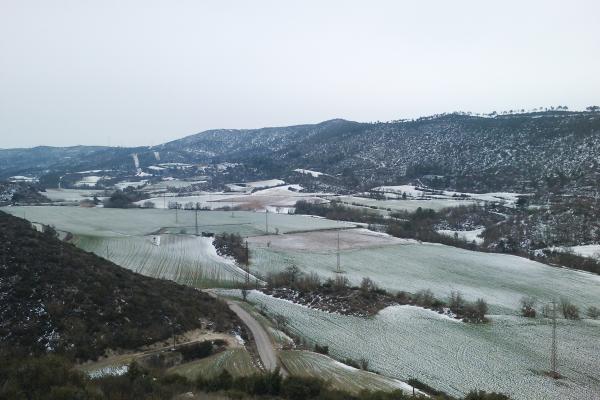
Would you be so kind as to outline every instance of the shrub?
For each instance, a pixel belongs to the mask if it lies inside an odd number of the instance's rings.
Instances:
[[[525,296],[520,300],[521,306],[521,312],[522,316],[530,318],[535,318],[536,314],[535,305],[537,301],[538,300],[534,297],[530,296]]]
[[[511,399],[507,396],[499,393],[492,392],[494,393],[488,393],[484,391],[473,391],[469,393],[468,393],[464,400],[509,400]]]
[[[448,305],[451,311],[455,313],[456,314],[462,314],[465,306],[465,302],[464,299],[459,291],[452,291],[449,297]]]
[[[323,382],[315,378],[296,377],[292,376],[284,380],[282,384],[281,393],[284,398],[292,400],[304,400],[316,397],[320,394],[324,386]]]
[[[561,305],[560,305],[563,316],[567,319],[576,320],[580,318],[579,311],[578,307],[573,304],[568,300],[564,298],[562,299],[561,300]]]
[[[426,290],[421,290],[416,293],[413,297],[415,304],[427,308],[432,307],[436,299],[435,298],[432,291],[429,289],[424,289]]]
[[[315,349],[315,352],[326,355],[329,353],[329,349],[328,346],[324,345],[325,346],[320,346],[319,344],[315,344],[314,351]]]
[[[592,319],[596,319],[600,318],[600,308],[593,306],[589,306],[586,312],[587,316]]]

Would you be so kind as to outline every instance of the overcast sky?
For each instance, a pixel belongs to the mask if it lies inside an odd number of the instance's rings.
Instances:
[[[211,128],[248,128],[318,122],[337,117],[361,121],[390,120],[460,110],[477,112],[556,105],[578,108],[600,103],[600,1],[446,1],[348,1],[291,1],[72,0],[0,0],[0,148],[77,144],[153,145]]]

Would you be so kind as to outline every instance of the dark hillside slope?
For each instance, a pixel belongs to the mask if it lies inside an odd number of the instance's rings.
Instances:
[[[237,319],[224,303],[192,288],[179,285],[170,281],[153,279],[129,271],[93,254],[85,252],[70,244],[59,241],[52,232],[42,233],[35,231],[27,221],[0,212],[0,350],[20,349],[26,354],[37,354],[52,351],[83,360],[100,356],[106,349],[133,348],[168,338],[173,332],[178,333],[210,324],[218,331],[228,330],[237,325]]]
[[[319,171],[327,174],[310,181],[321,181],[333,189],[362,190],[385,184],[401,184],[421,180],[424,184],[437,188],[452,188],[466,192],[503,191],[595,194],[600,183],[600,112],[573,112],[561,111],[498,115],[491,117],[474,116],[462,113],[438,115],[414,120],[379,123],[361,123],[337,119],[309,125],[238,130],[211,130],[153,147],[121,148],[38,148],[27,150],[0,150],[0,177],[16,173],[42,176],[41,182],[46,182],[48,176],[58,177],[70,172],[94,169],[110,169],[112,174],[131,175],[137,173],[132,154],[136,155],[141,169],[160,163],[172,162],[211,165],[221,163],[244,164],[236,170],[213,174],[231,182],[261,178],[281,178],[291,181],[306,179],[293,171],[299,168]],[[201,175],[210,174],[200,167],[196,172]]]
[[[384,123],[359,123],[341,120],[333,120],[314,125],[250,130],[208,131],[165,144],[161,148],[180,155],[184,158],[238,162],[251,166],[262,167],[267,157],[272,175],[299,168],[312,169],[339,177],[342,186],[356,189],[359,184],[363,189],[382,184],[396,184],[435,175],[439,186],[471,191],[497,191],[504,190],[527,191],[548,189],[556,192],[565,189],[593,187],[600,181],[600,112],[581,112],[553,111],[536,113],[504,115],[489,118],[460,114],[449,114],[415,120]]]

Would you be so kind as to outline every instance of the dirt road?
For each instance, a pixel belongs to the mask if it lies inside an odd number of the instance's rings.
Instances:
[[[254,317],[235,302],[227,299],[226,302],[229,307],[242,321],[250,330],[254,338],[262,364],[266,370],[271,371],[275,370],[278,365],[276,352],[268,334],[259,322]],[[219,297],[215,293],[209,290],[204,290],[204,292],[215,298]],[[284,377],[289,374],[281,367],[281,373]]]
[[[233,301],[226,301],[229,307],[244,323],[251,331],[255,341],[261,361],[266,370],[271,371],[275,370],[278,365],[276,352],[268,334],[256,319],[249,313]],[[285,371],[281,369],[282,375],[287,375]]]

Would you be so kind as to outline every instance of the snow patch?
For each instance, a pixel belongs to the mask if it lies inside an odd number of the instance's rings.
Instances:
[[[295,169],[294,172],[297,172],[302,174],[311,175],[311,176],[316,178],[322,175],[324,175],[323,173],[311,170],[303,169]]]

